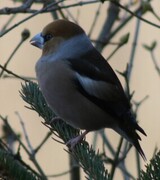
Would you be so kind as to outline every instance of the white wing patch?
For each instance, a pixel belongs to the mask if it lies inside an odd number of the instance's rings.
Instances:
[[[116,86],[113,85],[104,81],[100,81],[89,78],[90,77],[83,76],[78,73],[76,73],[76,76],[79,81],[80,82],[82,86],[88,94],[92,95],[98,98],[103,99],[106,101],[112,100],[113,96],[115,97],[119,94],[118,93]]]

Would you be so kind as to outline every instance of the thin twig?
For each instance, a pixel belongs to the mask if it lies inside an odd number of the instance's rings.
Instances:
[[[151,57],[153,61],[153,63],[158,74],[159,76],[160,74],[160,68],[156,60],[153,50],[151,52]]]
[[[140,179],[141,171],[141,162],[139,154],[137,151],[138,150],[135,150],[136,158],[136,163],[137,171],[138,179]]]
[[[54,11],[61,9],[69,8],[78,6],[87,5],[94,3],[99,3],[99,1],[98,0],[94,0],[85,2],[81,2],[65,6],[59,7],[55,6],[57,7],[51,8],[54,6],[64,1],[65,0],[59,0],[58,2],[54,2],[48,5],[40,10],[36,10],[32,11],[33,14],[29,16],[26,18],[25,18],[12,26],[5,31],[0,33],[0,37],[4,36],[6,34],[11,31],[11,30],[15,28],[21,24],[32,18],[37,15],[41,13],[46,13]]]
[[[42,124],[48,128],[51,132],[53,134],[57,137],[60,138],[60,136],[54,131],[53,131],[52,127],[50,127],[47,123],[43,122],[41,122]]]
[[[131,53],[130,58],[129,64],[128,65],[127,76],[128,82],[130,80],[133,67],[134,60],[136,52],[138,38],[139,38],[140,25],[141,21],[138,19],[137,20],[136,27],[136,31],[135,32],[133,44]],[[140,12],[139,15],[140,17]]]
[[[115,37],[116,34],[124,27],[125,27],[125,26],[134,16],[131,15],[129,16],[120,24],[106,37],[107,38],[103,40],[106,40],[102,43],[104,43],[104,47],[105,46],[109,45],[108,41],[109,43],[113,37]],[[142,12],[142,7],[141,6],[139,7],[132,13],[137,14],[142,13],[144,15],[146,11],[144,12]]]
[[[12,21],[13,21],[17,14],[13,14],[6,23],[1,30],[1,32],[5,31],[6,29]]]
[[[21,76],[21,78],[26,79],[26,81],[37,81],[37,78],[25,76]],[[5,74],[3,76],[3,79],[7,78],[6,79],[8,78],[9,79],[20,79],[14,76],[12,76]]]
[[[113,147],[109,141],[107,137],[104,132],[105,131],[100,131],[100,134],[103,140],[103,141],[113,156],[115,156],[115,151]]]
[[[94,18],[91,26],[88,34],[88,37],[91,37],[93,31],[96,26],[97,20],[99,16],[101,7],[101,4],[99,4],[98,8],[95,14],[95,17]]]
[[[72,13],[67,9],[65,9],[66,12],[68,16],[67,15],[67,19],[71,19],[73,22],[77,23],[76,19]],[[63,1],[61,4],[64,6],[64,5]]]
[[[135,114],[137,114],[139,109],[143,102],[144,103],[149,97],[147,94],[145,97],[138,102],[134,101],[133,102],[135,106],[135,111],[134,109]]]
[[[7,120],[7,118],[5,118],[0,115],[0,117],[3,121],[8,128],[9,126],[9,128],[12,134],[13,133],[14,134],[16,139],[20,144],[28,155],[29,157],[32,161],[32,162],[35,166],[40,174],[43,176],[44,180],[46,180],[46,176],[43,171],[39,164],[38,163],[33,153],[32,155],[27,148],[21,140],[19,136],[18,137],[12,128],[9,124]]]
[[[0,34],[0,37],[4,36],[4,35],[16,27],[28,20],[41,13],[46,11],[47,9],[51,8],[51,7],[56,5],[63,1],[64,0],[59,0],[58,2],[54,2],[48,5],[40,10],[38,10],[34,13],[26,18],[25,18],[14,25],[9,28],[5,31]],[[55,8],[55,10],[58,10],[60,8]]]
[[[5,70],[3,70],[6,69],[8,65],[12,58],[20,47],[24,41],[22,40],[21,40],[11,54],[6,62],[3,67],[4,68],[4,69],[2,69],[1,73],[0,71],[0,78],[1,78]]]
[[[16,111],[15,113],[17,116],[20,122],[23,132],[25,139],[27,143],[28,147],[29,148],[31,153],[34,153],[33,148],[29,139],[28,134],[26,130],[25,125],[23,121],[21,116],[20,116],[19,112]]]
[[[122,163],[119,164],[119,166],[118,166],[120,170],[123,172],[123,175],[125,180],[131,180],[132,179],[132,180],[137,180],[137,178],[134,177],[131,173],[128,172],[124,164],[124,161]],[[123,163],[123,164],[122,164]]]
[[[131,11],[117,1],[113,0],[111,0],[111,2],[124,10],[131,14],[131,15],[136,17],[142,21],[157,28],[160,28],[160,25],[154,23],[144,18],[140,15],[140,16],[137,14]]]
[[[40,13],[46,13],[51,12],[55,10],[64,9],[74,7],[87,5],[95,3],[100,3],[100,1],[98,0],[94,0],[82,1],[67,5],[66,5],[59,7],[52,7],[62,2],[63,2],[68,0],[58,0],[60,1],[51,3],[43,8],[43,11]],[[20,7],[16,8],[7,8],[9,7],[0,9],[0,14],[10,14],[14,13],[12,14],[17,13],[35,13],[40,10],[34,9],[30,9],[18,8]]]
[[[119,157],[120,151],[122,146],[123,140],[123,139],[121,136],[119,143],[116,154],[114,160],[111,170],[110,174],[111,178],[112,179],[113,179],[117,165],[117,164]]]
[[[119,8],[110,2],[109,6],[107,10],[107,15],[101,31],[98,38],[98,41],[103,42],[104,42],[106,43],[101,44],[103,43],[99,43],[97,42],[95,45],[95,46],[101,53],[104,47],[108,42],[109,41],[106,41],[106,40],[111,33],[111,30],[117,19],[119,14]]]
[[[25,12],[30,8],[34,1],[35,0],[26,0],[21,6],[14,8],[10,8],[6,7],[2,9],[0,9],[0,14],[8,14],[20,12]]]
[[[48,132],[42,141],[37,147],[37,148],[34,149],[34,151],[36,154],[47,141],[51,135],[53,133],[49,132]]]
[[[118,45],[111,53],[106,59],[106,61],[109,61],[111,58],[118,50],[121,46],[122,45]]]
[[[15,77],[24,81],[29,81],[29,80],[20,76],[5,68],[0,64],[0,68],[2,69],[9,74],[13,75]]]
[[[153,15],[160,21],[160,18],[155,11],[152,11]]]

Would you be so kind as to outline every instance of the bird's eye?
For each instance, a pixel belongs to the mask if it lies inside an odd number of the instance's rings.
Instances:
[[[46,34],[44,37],[44,42],[49,41],[53,36],[50,34]]]

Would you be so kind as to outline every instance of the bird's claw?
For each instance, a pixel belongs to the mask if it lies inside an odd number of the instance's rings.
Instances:
[[[69,148],[71,150],[73,150],[76,145],[80,142],[82,141],[85,136],[89,131],[85,130],[87,131],[85,131],[80,135],[79,135],[76,137],[69,140],[66,144]]]
[[[77,136],[77,137],[71,139],[65,144],[70,148],[68,149],[73,150],[76,145],[83,139],[81,136]]]

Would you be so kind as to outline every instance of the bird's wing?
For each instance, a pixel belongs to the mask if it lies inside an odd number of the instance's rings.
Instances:
[[[94,103],[99,107],[109,114],[117,119],[117,128],[114,127],[115,132],[116,131],[132,143],[136,148],[145,161],[146,158],[145,155],[139,143],[140,137],[137,133],[136,130],[140,131],[142,134],[146,135],[143,129],[137,124],[133,115],[130,109],[130,104],[126,96],[119,80],[114,72],[110,66],[100,54],[100,53],[93,51],[85,55],[74,59],[69,59],[70,65],[75,72],[75,77],[74,82],[79,92],[89,100]]]
[[[79,58],[69,59],[70,65],[75,72],[76,73],[76,77],[74,80],[76,86],[80,92],[81,93],[87,98],[101,108],[111,114],[115,116],[120,116],[127,112],[130,108],[130,105],[124,92],[120,82],[117,77],[116,75],[110,66],[100,54],[99,52],[94,49]]]

